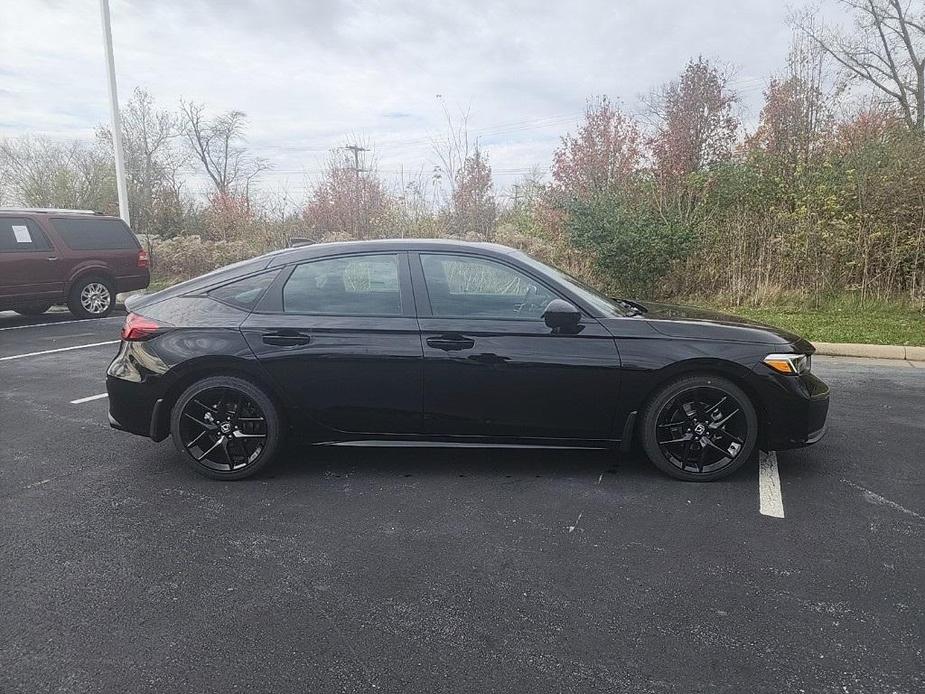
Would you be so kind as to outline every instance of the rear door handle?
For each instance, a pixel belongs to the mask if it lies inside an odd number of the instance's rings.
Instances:
[[[58,260],[60,259],[56,256],[51,256],[46,259],[50,262],[53,262]]]
[[[427,342],[428,346],[446,351],[457,351],[474,348],[475,340],[461,335],[442,335],[427,338]]]
[[[277,332],[263,333],[262,340],[265,344],[277,346],[292,346],[305,345],[311,343],[311,335],[297,331],[281,331]]]

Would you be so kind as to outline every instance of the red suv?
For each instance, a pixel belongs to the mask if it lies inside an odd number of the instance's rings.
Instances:
[[[121,219],[87,211],[44,209],[16,209],[0,208],[0,310],[11,309],[23,315],[35,315],[45,312],[54,304],[66,304],[74,315],[83,318],[99,318],[108,315],[114,307],[117,293],[146,288],[150,280],[148,255],[130,229]]]

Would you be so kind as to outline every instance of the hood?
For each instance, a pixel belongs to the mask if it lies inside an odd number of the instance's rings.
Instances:
[[[648,311],[640,316],[645,320],[658,332],[673,337],[727,340],[765,344],[792,344],[799,343],[802,349],[812,350],[811,345],[798,335],[788,331],[745,318],[713,310],[696,307],[666,304],[650,302],[641,303]]]

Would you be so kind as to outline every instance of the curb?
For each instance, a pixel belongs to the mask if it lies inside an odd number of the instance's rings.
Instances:
[[[840,343],[812,342],[816,348],[816,354],[827,356],[840,356],[887,359],[911,361],[925,361],[925,347],[919,346],[887,345]]]

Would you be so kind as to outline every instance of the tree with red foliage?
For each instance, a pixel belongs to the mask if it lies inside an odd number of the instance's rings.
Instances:
[[[576,135],[566,134],[553,156],[552,176],[556,192],[568,198],[586,200],[597,194],[626,186],[641,165],[643,152],[642,136],[635,120],[625,114],[605,96],[588,101],[583,121]]]
[[[657,174],[661,179],[674,180],[730,159],[739,123],[733,112],[737,99],[728,86],[728,77],[706,59],[700,57],[689,62],[677,80],[670,82],[650,96],[648,105],[656,130],[650,144]]]
[[[361,160],[358,173],[354,160],[344,157],[343,152],[335,150],[331,155],[322,178],[313,189],[302,214],[303,220],[308,224],[312,237],[319,240],[325,238],[372,238],[380,235],[393,200],[378,175],[371,160]]]

